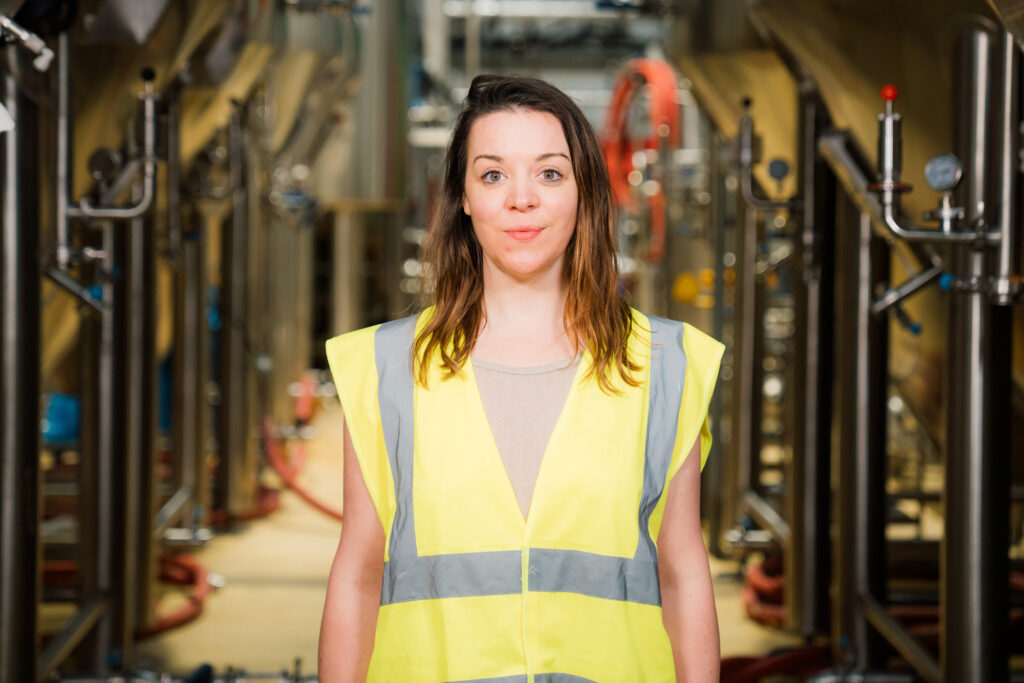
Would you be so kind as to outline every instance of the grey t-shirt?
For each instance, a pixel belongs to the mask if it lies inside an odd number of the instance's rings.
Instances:
[[[490,428],[524,517],[528,514],[534,487],[546,448],[572,386],[579,362],[578,357],[540,366],[516,367],[472,359],[474,373]]]

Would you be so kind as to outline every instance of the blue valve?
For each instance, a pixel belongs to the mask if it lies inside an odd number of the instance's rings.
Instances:
[[[922,328],[921,324],[911,319],[901,305],[897,304],[892,309],[901,325],[909,332],[913,335],[917,336],[921,334],[923,328]]]
[[[945,273],[940,276],[938,283],[939,287],[944,291],[951,291],[954,287],[956,280],[955,276],[950,273]]]
[[[90,286],[88,289],[90,296],[98,301],[103,301],[103,289],[102,285],[97,285]]]

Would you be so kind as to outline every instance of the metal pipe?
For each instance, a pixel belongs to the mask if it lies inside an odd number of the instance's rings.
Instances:
[[[48,680],[53,672],[72,652],[93,627],[109,605],[109,599],[95,591],[83,603],[68,621],[62,630],[48,645],[39,658],[37,670],[39,679]]]
[[[774,508],[771,504],[754,491],[746,491],[742,498],[743,509],[764,529],[770,532],[785,551],[792,543],[792,532],[790,526]]]
[[[936,280],[945,272],[944,263],[919,272],[897,287],[887,290],[884,295],[872,304],[871,311],[873,315],[879,315],[896,305]]]
[[[897,216],[899,212],[899,203],[894,192],[888,191],[883,191],[882,210],[882,219],[885,226],[897,238],[907,242],[923,242],[937,244],[951,243],[958,244],[997,244],[1000,238],[1000,233],[996,231],[988,231],[981,227],[972,230],[955,232],[946,232],[940,229],[906,228],[900,225]]]
[[[172,262],[176,263],[180,256],[182,241],[181,214],[182,208],[181,194],[182,177],[181,143],[181,81],[176,79],[172,84],[167,95],[167,119],[166,138],[167,150],[166,175],[168,249]]]
[[[208,486],[205,475],[206,421],[207,398],[206,347],[208,336],[206,312],[205,241],[205,230],[200,217],[192,215],[193,222],[183,234],[181,267],[176,274],[175,301],[175,326],[174,381],[172,402],[175,428],[172,441],[182,486],[191,489],[195,504],[203,506],[204,519],[208,512]]]
[[[242,121],[243,111],[237,108],[232,114],[228,131],[228,145],[233,189],[231,219],[222,229],[222,323],[220,339],[220,366],[221,412],[219,445],[221,450],[217,475],[221,505],[230,514],[239,514],[255,506],[257,469],[256,454],[246,430],[250,407],[249,388],[249,367],[253,361],[246,342],[246,330],[248,289],[246,273],[247,267],[249,219],[249,194],[246,180],[244,134]]]
[[[723,212],[719,210],[724,196],[721,173],[721,140],[717,132],[710,132],[708,169],[707,174],[711,198],[707,214],[707,225],[712,234],[714,261],[714,303],[713,332],[716,339],[724,339],[725,317],[725,255],[727,250],[726,227]],[[717,556],[724,556],[723,535],[729,529],[725,522],[732,522],[734,513],[725,509],[723,491],[726,485],[725,464],[718,458],[708,462],[706,473],[702,477],[701,500],[710,502],[705,516],[708,520],[708,539],[710,551]],[[716,443],[723,443],[723,391],[719,390],[713,395],[711,406],[713,437]]]
[[[792,531],[792,543],[784,552],[786,576],[792,578],[793,590],[787,590],[785,598],[788,627],[807,638],[827,630],[828,579],[830,575],[828,508],[830,496],[833,298],[834,265],[833,232],[835,190],[830,171],[818,154],[816,141],[821,132],[832,125],[817,91],[816,83],[791,55],[786,60],[799,84],[798,123],[797,191],[800,199],[791,216],[798,227],[792,262],[794,327],[792,354],[801,361],[787,364],[788,386],[786,411],[791,422],[792,457],[784,460],[786,489],[784,513]]]
[[[125,618],[129,599],[125,584],[128,556],[128,523],[125,506],[128,482],[127,423],[128,416],[125,378],[127,374],[127,301],[124,277],[113,277],[103,282],[104,301],[108,304],[99,318],[97,353],[97,381],[95,388],[97,445],[95,455],[97,459],[96,494],[96,589],[110,598],[111,606],[98,620],[95,631],[88,641],[94,668],[99,671],[109,671],[108,653],[117,650],[130,658],[134,640]],[[107,220],[102,225],[104,259],[101,265],[105,273],[125,273],[127,233]]]
[[[1011,358],[1008,307],[992,306],[987,291],[955,291],[950,294],[948,398],[944,504],[945,531],[941,551],[941,633],[942,671],[946,681],[1002,681],[1008,678],[1008,537],[1010,465],[1009,422]],[[1016,51],[1011,39],[1000,40],[979,28],[966,29],[958,42],[961,69],[956,80],[955,150],[964,163],[967,182],[961,185],[961,203],[969,213],[983,207],[987,224],[1016,217],[1012,199],[1000,195],[1000,188],[1016,188],[1016,171],[1005,166],[1001,130],[1019,123],[1003,121],[1016,107],[1003,98],[1016,99],[1016,85],[1003,82],[1016,79],[1016,55],[1006,55],[1004,50]],[[954,272],[983,281],[989,275],[988,254],[978,249],[957,252]]]
[[[872,315],[870,309],[876,287],[889,277],[889,250],[873,231],[871,218],[852,201],[843,200],[837,212],[836,241],[836,385],[844,389],[835,393],[833,442],[836,446],[837,480],[844,483],[834,491],[837,536],[845,541],[833,544],[834,591],[833,632],[837,659],[848,660],[847,648],[852,648],[852,659],[859,670],[870,670],[882,663],[881,639],[871,628],[860,608],[860,597],[883,594],[886,563],[885,508],[877,502],[885,499],[885,442],[888,341],[888,322]]]
[[[54,282],[62,287],[77,298],[83,303],[90,306],[97,311],[102,312],[104,305],[102,301],[95,298],[88,289],[79,283],[65,271],[55,268],[48,268],[45,274]]]
[[[41,37],[21,26],[3,14],[0,14],[0,31],[10,36],[34,55],[33,66],[38,72],[45,72],[54,58],[54,53]]]
[[[37,114],[22,94],[8,64],[2,75],[2,100],[16,127],[0,136],[2,148],[2,248],[0,254],[3,287],[0,296],[3,320],[0,413],[2,424],[0,460],[0,681],[35,681],[37,609],[40,595],[39,494],[40,477],[38,468],[39,438],[40,290],[37,149]],[[9,61],[19,57],[15,48],[7,48],[5,56]]]
[[[876,235],[886,239],[891,239],[891,232],[884,222],[882,216],[882,207],[877,193],[868,189],[870,185],[867,177],[848,148],[849,140],[846,133],[826,133],[818,137],[818,151],[829,166],[841,188],[860,211],[869,216]],[[907,244],[920,263],[927,267],[935,267],[944,268],[944,261],[931,245],[918,242],[912,242]]]
[[[154,518],[154,524],[152,530],[152,534],[155,540],[159,541],[168,527],[175,522],[185,509],[185,506],[191,501],[193,493],[191,487],[183,486],[177,489],[158,511]]]
[[[753,120],[749,113],[745,113],[740,119],[738,138],[739,175],[741,194],[745,202],[752,207],[760,211],[767,212],[796,209],[800,208],[801,201],[799,197],[795,197],[785,200],[773,200],[757,197],[753,187],[753,166],[756,162],[755,155],[755,141]]]
[[[729,514],[741,515],[742,493],[753,488],[752,461],[760,456],[760,426],[762,409],[760,348],[762,334],[758,333],[763,324],[763,291],[756,279],[756,264],[759,224],[757,211],[748,207],[741,207],[744,223],[736,229],[736,283],[734,325],[733,361],[734,375],[732,405],[733,416],[731,446],[729,462],[730,472],[726,505]]]
[[[911,636],[907,632],[878,601],[869,596],[861,596],[861,608],[872,625],[886,640],[894,648],[907,660],[927,683],[942,683],[944,679],[937,663],[931,655]]]
[[[58,38],[57,130],[56,141],[56,208],[55,212],[57,249],[56,260],[58,269],[65,270],[71,265],[71,245],[68,203],[71,192],[70,177],[72,128],[70,124],[69,99],[69,34],[66,30],[60,34]]]
[[[143,173],[142,194],[131,207],[94,207],[86,196],[81,199],[78,206],[68,206],[66,212],[68,216],[100,220],[130,220],[144,215],[151,207],[156,195],[156,145],[157,125],[156,102],[158,97],[153,88],[155,74],[149,68],[144,73],[145,89],[141,96],[143,103]],[[65,124],[70,126],[69,118]]]
[[[156,248],[153,221],[139,216],[130,221],[128,277],[129,335],[127,350],[128,444],[127,448],[128,488],[125,502],[129,524],[128,542],[136,548],[135,558],[125,558],[134,569],[126,579],[126,591],[130,598],[130,631],[134,633],[148,626],[152,611],[151,587],[157,580],[157,548],[152,544],[151,522],[156,512],[156,479],[155,468],[156,408]],[[142,191],[141,183],[135,183],[135,200]]]
[[[1021,231],[1018,212],[1018,189],[1020,185],[1017,169],[1020,162],[1019,133],[1020,116],[1017,96],[1020,74],[1020,54],[1012,34],[1004,31],[999,46],[1001,81],[997,85],[999,94],[1000,116],[999,124],[995,129],[997,138],[994,149],[994,163],[996,170],[995,204],[994,209],[999,239],[993,286],[993,300],[997,305],[1012,306],[1021,290],[1021,281],[1012,277],[1017,272]]]

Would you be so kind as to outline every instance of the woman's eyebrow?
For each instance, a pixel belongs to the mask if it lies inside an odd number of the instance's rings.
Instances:
[[[542,161],[554,157],[562,157],[570,161],[572,161],[567,154],[560,152],[547,152],[536,157],[535,161]],[[480,154],[473,158],[473,164],[482,159],[489,160],[499,163],[505,162],[503,158],[497,155],[489,154]]]
[[[571,162],[571,160],[567,154],[560,152],[549,152],[538,156],[535,161],[542,161],[552,157],[562,157]]]

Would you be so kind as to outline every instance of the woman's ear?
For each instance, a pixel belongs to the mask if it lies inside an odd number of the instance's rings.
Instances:
[[[471,214],[467,197],[463,193],[462,200],[462,205],[464,213],[468,216],[472,215]]]

